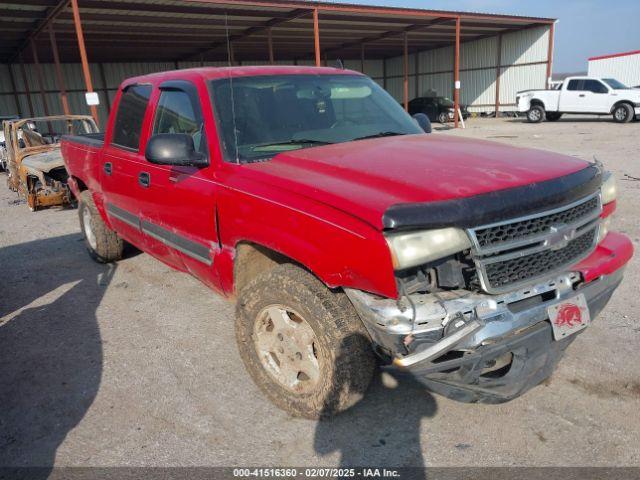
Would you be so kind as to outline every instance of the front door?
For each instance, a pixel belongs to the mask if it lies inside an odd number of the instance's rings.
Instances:
[[[171,264],[177,260],[182,267],[213,287],[213,254],[217,244],[215,201],[215,186],[212,180],[212,167],[156,165],[147,162],[151,182],[149,202],[144,203],[142,215],[142,228],[154,249],[165,248]],[[200,102],[195,84],[185,81],[168,81],[161,84],[151,134],[187,134],[191,136],[196,150],[208,157],[208,148]]]
[[[567,88],[561,92],[559,109],[561,112],[580,113],[609,113],[607,106],[609,99],[609,89],[600,81],[593,79],[571,79],[568,83]]]

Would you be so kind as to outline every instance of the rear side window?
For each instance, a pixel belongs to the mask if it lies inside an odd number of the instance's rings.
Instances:
[[[129,149],[138,150],[139,147],[142,125],[152,89],[150,85],[133,85],[126,88],[123,92],[119,105],[115,121],[112,143]]]
[[[575,79],[574,80],[570,80],[567,87],[567,90],[577,91],[578,90],[583,90],[582,84],[584,83],[583,80],[579,80]]]

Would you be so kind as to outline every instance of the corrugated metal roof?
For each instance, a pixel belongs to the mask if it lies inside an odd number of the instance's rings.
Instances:
[[[437,48],[454,42],[456,15],[462,18],[462,40],[467,41],[537,25],[551,23],[552,19],[463,12],[441,11],[339,3],[278,0],[79,0],[83,28],[90,60],[98,62],[123,61],[184,61],[195,60],[218,61],[226,59],[226,34],[232,35],[235,58],[267,59],[267,29],[271,28],[274,48],[280,58],[310,59],[314,55],[311,10],[319,9],[321,48],[323,53],[333,57],[357,59],[360,55],[360,43],[366,42],[368,58],[382,58],[396,55],[401,47],[403,34],[408,29],[410,51]],[[15,57],[16,51],[52,8],[59,4],[60,0],[9,0],[0,5],[0,60],[7,62]],[[65,8],[53,22],[62,62],[78,62],[78,49],[71,12]],[[45,30],[35,39],[41,62],[51,61],[49,38]],[[32,61],[28,47],[23,53],[25,61]]]

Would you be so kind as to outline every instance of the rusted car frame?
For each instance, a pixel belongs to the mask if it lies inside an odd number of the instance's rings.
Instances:
[[[98,133],[98,128],[90,115],[59,115],[55,116],[27,118],[4,122],[4,129],[9,188],[25,198],[30,209],[34,211],[42,207],[67,205],[73,202],[73,196],[67,186],[67,174],[60,151],[59,137],[64,134]],[[48,125],[49,139],[39,133],[35,127],[38,123]],[[64,132],[53,133],[51,125],[57,122],[64,125]]]

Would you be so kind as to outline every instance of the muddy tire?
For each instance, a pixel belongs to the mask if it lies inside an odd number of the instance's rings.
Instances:
[[[283,264],[259,275],[246,285],[239,294],[236,309],[236,338],[241,357],[252,379],[273,403],[291,415],[313,419],[329,417],[349,408],[362,398],[370,383],[375,369],[375,361],[368,334],[345,293],[331,291],[311,274],[292,264]]]
[[[545,112],[544,108],[540,105],[532,105],[526,114],[528,122],[533,123],[540,123],[545,117]]]
[[[108,228],[97,209],[89,191],[85,190],[81,194],[79,199],[78,210],[81,229],[85,241],[85,245],[90,256],[96,261],[100,263],[106,263],[118,260],[122,257],[123,247],[123,240],[118,236],[116,232]]]
[[[613,120],[618,123],[627,123],[631,121],[634,117],[634,110],[632,106],[626,103],[621,104],[616,106],[612,112]]]

